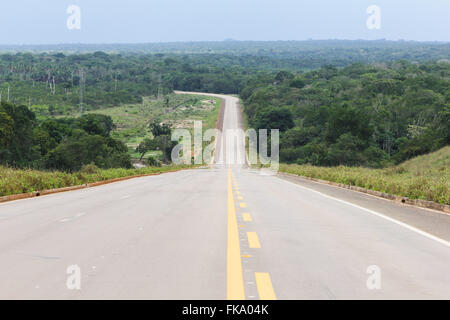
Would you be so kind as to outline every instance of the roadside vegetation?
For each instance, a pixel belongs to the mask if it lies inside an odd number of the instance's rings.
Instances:
[[[345,166],[331,167],[323,167],[308,165],[284,164],[280,164],[280,171],[292,174],[350,185],[410,198],[432,201],[439,203],[450,205],[450,147],[448,146],[438,151],[412,159],[399,165],[382,169],[374,169],[359,167],[349,167]]]
[[[0,105],[0,165],[18,168],[29,168],[45,170],[57,170],[71,172],[78,171],[84,165],[92,163],[101,168],[131,168],[132,164],[126,145],[120,141],[111,137],[111,131],[116,127],[110,117],[98,114],[86,114],[77,118],[49,119],[38,121],[34,112],[25,106],[19,106],[4,102]]]
[[[193,120],[202,120],[204,130],[215,127],[220,107],[220,99],[198,96],[173,94],[173,90],[235,94],[242,99],[246,129],[280,129],[280,155],[284,171],[420,199],[449,203],[448,149],[443,148],[444,160],[425,155],[450,145],[450,106],[448,44],[377,41],[318,41],[268,43],[229,41],[222,43],[199,43],[100,47],[79,45],[77,50],[57,52],[62,46],[56,46],[53,51],[29,48],[36,53],[22,52],[0,53],[0,167],[1,188],[10,192],[25,192],[31,189],[53,188],[135,173],[132,165],[151,166],[145,170],[171,170],[169,155],[174,143],[170,139],[171,132],[178,128],[193,130]],[[86,167],[92,164],[100,171],[86,174]],[[115,51],[110,53],[95,50]]]
[[[220,99],[196,96],[170,94],[159,100],[151,100],[138,105],[127,105],[111,108],[99,109],[94,112],[88,112],[80,116],[70,113],[66,116],[55,116],[38,113],[25,106],[20,106],[5,102],[0,102],[0,164],[18,168],[30,168],[44,170],[56,170],[74,172],[80,170],[82,166],[92,163],[103,169],[116,168],[131,168],[133,159],[141,159],[151,157],[152,164],[170,163],[170,148],[174,146],[170,136],[172,129],[183,128],[192,129],[194,120],[203,120],[205,129],[214,127],[220,107]],[[158,133],[159,137],[155,136],[154,126],[167,125],[167,132]],[[138,149],[143,141],[146,146],[145,153]],[[159,139],[150,145],[147,141]]]
[[[206,130],[215,127],[221,103],[221,99],[204,96],[171,94],[164,97],[163,101],[153,100],[147,101],[142,105],[130,105],[122,106],[110,109],[101,109],[95,112],[101,114],[110,115],[115,123],[117,123],[117,129],[112,132],[112,137],[118,139],[127,145],[130,154],[133,159],[161,158],[162,154],[159,150],[150,149],[143,154],[136,149],[143,143],[148,145],[148,140],[155,139],[154,125],[163,125],[168,126],[171,130],[178,129],[186,129],[192,132],[195,120],[202,121],[203,129]]]
[[[329,65],[307,73],[280,72],[269,79],[260,78],[249,84],[241,93],[250,127],[257,129],[280,129],[280,156],[282,162],[323,166],[358,166],[381,168],[400,163],[417,156],[438,150],[450,143],[450,64],[446,62],[433,62],[420,64],[403,61],[373,65],[356,64],[340,69]]]
[[[0,196],[4,196],[16,194],[27,193],[52,189],[74,186],[120,178],[169,172],[184,169],[193,168],[196,166],[174,166],[176,165],[157,167],[150,167],[138,169],[126,169],[122,168],[110,169],[100,169],[94,165],[86,165],[79,171],[75,173],[71,173],[58,171],[47,172],[28,169],[21,170],[0,166]]]
[[[148,144],[148,140],[155,138],[151,128],[156,124],[164,124],[170,127],[171,130],[181,128],[192,131],[194,120],[202,121],[204,130],[214,128],[216,124],[218,113],[220,109],[221,100],[217,98],[212,97],[183,94],[172,94],[165,95],[160,99],[156,99],[152,97],[142,97],[142,103],[136,104],[124,104],[119,106],[106,108],[100,108],[96,110],[86,112],[85,115],[102,115],[111,118],[114,125],[111,131],[111,137],[120,141],[126,145],[132,160],[140,159],[145,160],[152,158],[162,161],[163,153],[159,150],[148,150],[143,154],[136,149],[144,142]],[[62,120],[67,117],[75,118],[79,116],[78,111],[76,110],[69,113],[65,116],[53,116],[46,114],[38,113],[36,117],[42,121],[50,119]]]

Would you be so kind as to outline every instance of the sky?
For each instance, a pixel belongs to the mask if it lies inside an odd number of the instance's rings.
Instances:
[[[432,41],[450,41],[450,0],[257,0],[49,0],[2,0],[0,7],[0,44],[47,44],[70,43],[135,43],[189,41],[220,41],[225,39],[244,40],[271,40],[374,39]],[[66,24],[70,16],[66,11],[71,4],[80,7],[80,29],[69,29]],[[380,29],[369,29],[366,23],[370,15],[366,9],[374,4],[380,8]]]

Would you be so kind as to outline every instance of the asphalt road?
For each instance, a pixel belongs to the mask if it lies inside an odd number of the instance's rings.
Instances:
[[[0,204],[0,299],[397,299],[450,299],[450,216],[435,212],[401,205],[358,193],[290,177],[269,175],[247,168],[243,154],[243,139],[237,139],[233,145],[226,137],[218,143],[215,163],[210,167],[130,180],[93,188]],[[237,98],[223,96],[226,100],[224,129],[238,129]],[[228,154],[237,154],[230,165]],[[80,291],[76,278],[80,270]]]

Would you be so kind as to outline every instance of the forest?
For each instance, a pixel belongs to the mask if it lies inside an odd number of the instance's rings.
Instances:
[[[316,70],[328,64],[340,68],[356,63],[375,64],[404,60],[420,63],[428,61],[448,61],[450,46],[445,43],[398,42],[386,41],[278,41],[274,42],[240,41],[223,41],[225,42],[171,43],[131,45],[69,45],[0,47],[0,100],[29,106],[44,105],[49,107],[50,114],[60,114],[80,105],[85,109],[93,109],[117,106],[123,103],[140,103],[143,96],[155,96],[177,90],[238,94],[255,76],[268,75],[284,70],[295,72]]]
[[[402,60],[390,63],[374,64],[366,64],[356,63],[340,69],[329,65],[313,71],[302,73],[280,72],[268,78],[255,78],[241,91],[241,95],[250,127],[257,129],[273,128],[281,130],[280,157],[282,162],[326,166],[346,165],[350,166],[383,167],[401,162],[416,156],[437,150],[449,144],[450,140],[450,64],[433,62],[418,64]]]
[[[103,111],[134,103],[134,110],[147,99],[154,100],[163,113],[169,106],[169,95],[175,90],[236,94],[240,94],[249,126],[258,129],[281,129],[281,162],[327,166],[347,165],[383,168],[448,145],[450,128],[449,44],[381,41],[370,42],[346,41],[277,42],[271,43],[227,41],[217,43],[162,44],[157,45],[97,47],[106,51],[88,52],[93,46],[70,48],[77,51],[43,51],[36,48],[21,52],[8,51],[0,54],[0,164],[16,167],[52,170],[77,171],[84,165],[93,163],[102,168],[131,167],[130,155],[125,143],[110,133],[116,125]]]
[[[77,171],[84,165],[93,163],[102,168],[131,168],[131,160],[126,146],[120,141],[110,137],[110,132],[115,127],[110,117],[102,115],[84,115],[78,118],[50,119],[38,123],[34,113],[25,106],[19,106],[3,102],[0,106],[0,163],[15,167],[43,169],[51,169],[65,171]]]
[[[247,79],[258,70],[246,66],[244,61],[242,66],[229,57],[215,56],[167,56],[163,54],[147,55],[133,55],[107,54],[103,52],[67,55],[61,53],[43,54],[19,53],[14,54],[8,53],[0,54],[0,100],[29,106],[47,106],[49,113],[53,115],[65,114],[74,108],[82,108],[88,110],[117,106],[123,103],[140,103],[144,97],[163,95],[175,89],[179,90],[208,92],[237,93],[242,89]]]
[[[178,42],[130,44],[66,44],[44,45],[19,45],[14,46],[0,45],[0,52],[58,53],[62,52],[70,54],[83,54],[101,51],[111,54],[132,55],[148,55],[161,54],[175,56],[184,56],[201,57],[211,55],[215,57],[233,57],[235,61],[242,59],[246,61],[259,62],[258,68],[283,67],[292,67],[306,69],[316,69],[325,64],[332,64],[336,66],[343,66],[357,62],[369,63],[380,62],[388,62],[405,59],[405,60],[421,62],[433,60],[448,59],[449,43],[434,42],[398,41],[378,40],[374,41],[358,40],[318,40],[296,41],[237,41],[230,38],[224,41]]]

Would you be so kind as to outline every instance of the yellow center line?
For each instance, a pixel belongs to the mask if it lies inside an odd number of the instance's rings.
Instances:
[[[269,273],[263,273],[255,272],[255,277],[259,298],[262,300],[276,300],[276,296],[273,287],[271,279]]]
[[[240,248],[238,225],[236,216],[236,212],[231,180],[232,174],[231,168],[228,169],[228,232],[227,255],[227,300],[245,300],[245,295]]]
[[[239,201],[243,201],[243,197],[240,191],[231,168],[229,168],[228,175],[228,238],[227,281],[227,298],[230,300],[245,300],[245,294],[242,267],[242,259],[251,258],[249,254],[240,255],[239,234],[238,227],[245,227],[237,224],[235,201],[233,195],[233,189],[234,189],[240,208],[247,208],[246,203]],[[254,272],[259,299],[264,300],[277,300],[269,273],[259,272]],[[249,247],[253,249],[262,248],[256,232],[247,232],[247,236]],[[251,222],[253,217],[248,213],[242,213],[243,222]]]
[[[259,239],[256,232],[247,232],[247,236],[250,248],[261,248],[261,243],[260,245]]]

